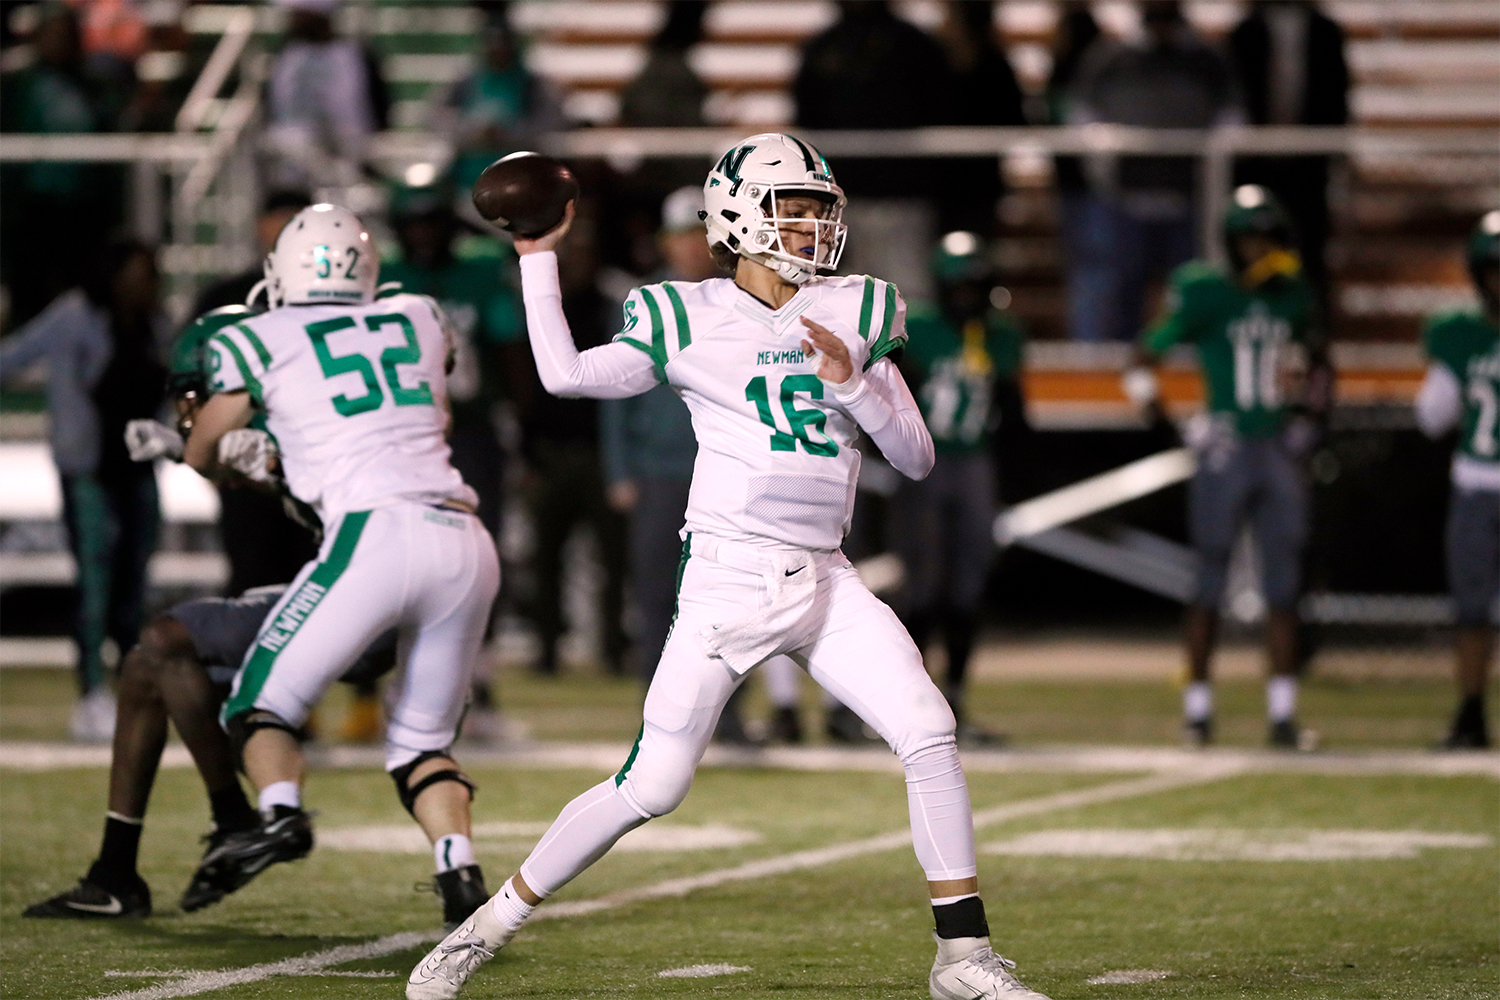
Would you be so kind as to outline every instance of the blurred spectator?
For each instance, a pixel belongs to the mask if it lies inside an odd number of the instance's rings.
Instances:
[[[498,408],[512,386],[529,378],[531,360],[525,346],[524,315],[515,281],[507,275],[506,246],[493,239],[478,240],[479,254],[458,253],[463,226],[454,211],[454,192],[451,184],[440,182],[428,186],[398,186],[391,201],[391,215],[400,249],[400,258],[383,262],[380,281],[399,281],[406,292],[431,296],[439,302],[454,331],[455,361],[447,382],[451,414],[450,444],[453,464],[479,496],[478,516],[495,539],[502,538],[501,521],[506,458],[497,430]],[[496,737],[500,725],[488,676],[475,675],[473,704],[464,728],[468,736]]]
[[[643,127],[699,127],[704,125],[703,104],[709,93],[709,88],[692,68],[688,60],[689,50],[701,39],[703,19],[707,5],[699,0],[680,0],[669,5],[667,21],[649,45],[646,65],[641,72],[621,93],[620,124]]]
[[[358,180],[365,164],[371,135],[385,124],[384,84],[368,51],[357,41],[335,36],[332,21],[340,0],[276,0],[288,13],[285,41],[273,60],[267,91],[267,141],[274,151],[270,171],[271,184],[278,187],[350,186]]]
[[[621,400],[604,400],[599,404],[602,456],[610,506],[628,517],[629,578],[638,628],[634,636],[632,658],[643,683],[650,683],[673,617],[682,529],[697,446],[687,406],[669,386],[661,385],[643,395]],[[698,282],[717,276],[698,215],[704,202],[700,187],[683,187],[667,198],[662,208],[659,241],[667,265],[647,282],[670,280]]]
[[[79,601],[75,625],[80,696],[69,727],[74,739],[104,742],[111,738],[115,715],[114,697],[105,681],[102,647],[107,636],[123,651],[135,645],[142,619],[147,563],[155,545],[160,514],[153,465],[132,463],[123,441],[127,421],[157,416],[163,402],[166,371],[156,356],[166,321],[157,304],[158,278],[153,252],[136,242],[111,243],[95,260],[84,262],[83,287],[63,294],[6,342],[0,352],[0,371],[9,379],[36,360],[46,358],[51,450],[62,481],[65,521],[77,569]]]
[[[519,42],[500,9],[488,14],[482,36],[482,63],[476,71],[452,84],[437,105],[436,129],[450,138],[458,150],[453,179],[458,189],[468,191],[485,167],[505,154],[535,146],[537,137],[560,126],[561,122],[556,99],[546,82],[532,75],[522,63]]]
[[[79,281],[79,247],[97,247],[119,212],[120,200],[119,169],[96,164],[51,161],[4,166],[3,171],[4,208],[0,213],[0,257],[12,298],[11,316],[22,323]],[[30,37],[31,63],[0,78],[0,131],[26,133],[86,133],[110,131],[123,96],[85,62],[78,20],[74,12],[61,4],[40,5],[37,23]]]
[[[1061,219],[1061,237],[1066,275],[1066,295],[1070,336],[1077,340],[1094,339],[1109,322],[1113,302],[1109,264],[1111,249],[1108,227],[1097,223],[1103,209],[1089,191],[1081,156],[1055,156],[1054,164]],[[1047,124],[1064,125],[1073,120],[1072,109],[1074,89],[1083,58],[1102,33],[1088,5],[1069,5],[1059,20],[1052,47],[1052,67],[1046,88]]]
[[[796,125],[812,129],[902,129],[941,124],[948,120],[947,107],[954,99],[947,57],[941,46],[919,28],[897,17],[885,0],[842,0],[838,22],[805,43],[793,91],[797,106]],[[841,267],[847,273],[866,271],[896,283],[908,296],[921,298],[929,283],[922,250],[930,242],[935,218],[929,201],[934,189],[932,165],[921,159],[836,157],[831,166],[850,200],[844,216],[851,234]]]
[[[934,440],[937,461],[926,480],[902,480],[893,505],[895,548],[905,564],[905,583],[897,605],[907,629],[924,656],[933,631],[941,631],[948,651],[944,693],[959,722],[959,740],[970,744],[993,743],[997,737],[966,719],[963,708],[966,672],[978,626],[978,614],[994,548],[990,539],[997,505],[994,433],[1001,424],[1026,425],[1019,380],[1023,335],[1016,321],[996,304],[1004,302],[983,242],[974,233],[948,233],[933,252],[932,265],[939,292],[936,304],[913,303],[907,318],[909,342],[902,365]]]
[[[1274,0],[1253,5],[1247,17],[1233,31],[1228,42],[1251,124],[1290,125],[1343,125],[1348,123],[1349,74],[1345,59],[1343,29],[1306,0]],[[1327,269],[1324,253],[1330,229],[1328,198],[1329,158],[1304,155],[1300,157],[1246,157],[1236,162],[1235,184],[1256,183],[1270,189],[1287,208],[1297,228],[1300,249],[1308,279],[1324,297],[1327,293]]]
[[[1025,124],[1022,92],[1007,56],[997,38],[992,2],[951,2],[946,5],[946,19],[939,37],[947,50],[952,79],[944,123],[971,126],[1012,126]],[[944,171],[945,179],[939,198],[939,224],[942,231],[973,230],[987,235],[993,233],[997,203],[1003,191],[998,157],[994,156],[936,161],[934,166]]]
[[[230,566],[230,578],[225,590],[226,595],[239,595],[249,588],[286,583],[294,577],[304,564],[315,557],[317,549],[312,532],[286,515],[281,498],[245,484],[217,484],[221,505],[220,528],[223,547]],[[262,255],[269,253],[285,224],[310,201],[303,193],[283,190],[269,195],[256,222],[257,244]],[[264,277],[260,262],[244,272],[217,281],[202,292],[195,303],[194,318],[222,306],[245,304],[252,287]]]
[[[1101,308],[1079,312],[1071,325],[1074,338],[1082,340],[1130,340],[1142,326],[1148,285],[1160,280],[1195,254],[1195,162],[1191,157],[1093,156],[1085,161],[1090,191],[1080,224],[1096,232],[1107,253],[1102,260],[1088,262],[1087,293]],[[1107,123],[1154,128],[1205,128],[1241,119],[1226,62],[1196,35],[1183,18],[1178,0],[1149,0],[1144,6],[1145,37],[1140,43],[1123,44],[1100,38],[1086,55],[1073,90],[1069,124]]]
[[[574,529],[586,524],[593,528],[605,577],[600,600],[603,663],[610,673],[622,674],[628,641],[623,628],[623,584],[625,565],[625,520],[606,500],[599,450],[599,420],[596,400],[564,399],[548,394],[541,386],[534,364],[528,357],[528,386],[518,394],[523,454],[528,464],[526,498],[537,536],[532,563],[536,588],[525,612],[538,629],[541,647],[535,670],[542,675],[556,675],[559,665],[557,645],[563,630],[562,593],[563,548]],[[614,304],[600,290],[597,283],[597,255],[591,218],[584,213],[558,251],[563,310],[580,351],[607,343],[617,328],[618,314]]]

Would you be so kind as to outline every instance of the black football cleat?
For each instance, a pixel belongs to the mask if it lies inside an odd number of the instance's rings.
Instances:
[[[1187,720],[1183,727],[1183,743],[1190,748],[1204,748],[1210,746],[1213,741],[1213,723],[1211,719]]]
[[[32,918],[91,919],[121,919],[146,917],[151,915],[151,903],[149,887],[137,874],[130,885],[105,887],[98,879],[97,865],[71,889],[61,894],[28,907],[21,915]]]
[[[451,933],[479,907],[489,900],[490,894],[486,888],[480,866],[475,863],[437,874],[432,887],[443,901],[444,930]]]
[[[248,879],[236,883],[232,873],[232,866],[223,865],[220,849],[232,834],[256,829],[250,827],[241,829],[217,828],[202,838],[206,845],[203,856],[180,900],[180,907],[185,912],[192,912],[218,902],[226,895],[245,883]]]
[[[244,886],[272,864],[297,860],[307,855],[313,847],[314,839],[310,814],[298,808],[276,805],[273,817],[250,829],[211,835],[210,844],[184,896],[183,909],[201,908]]]

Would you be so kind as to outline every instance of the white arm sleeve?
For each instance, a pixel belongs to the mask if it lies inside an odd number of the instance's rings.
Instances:
[[[559,397],[625,398],[641,394],[659,384],[651,357],[626,342],[616,342],[578,352],[563,311],[556,256],[552,251],[525,254],[520,258],[523,292],[529,338],[541,381],[548,392]]]
[[[935,459],[934,444],[916,403],[898,368],[888,359],[882,358],[861,376],[857,371],[851,382],[833,386],[834,396],[873,440],[891,466],[907,477],[916,480],[924,479],[932,469]]]
[[[1414,406],[1416,422],[1422,433],[1430,438],[1438,438],[1457,423],[1462,415],[1462,396],[1460,384],[1450,369],[1442,364],[1434,363],[1429,365],[1425,378],[1416,397]]]

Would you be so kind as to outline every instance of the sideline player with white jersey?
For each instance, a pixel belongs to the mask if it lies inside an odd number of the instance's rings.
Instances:
[[[699,445],[686,517],[676,619],[645,701],[641,734],[620,772],[570,802],[504,888],[422,960],[407,981],[408,1000],[455,997],[470,974],[513,936],[537,905],[606,853],[622,834],[674,809],[683,799],[723,706],[749,670],[773,656],[787,654],[887,740],[905,768],[915,850],[933,897],[938,953],[928,984],[935,1000],[1046,1000],[1009,973],[1014,964],[992,952],[978,886],[970,800],[956,748],[954,717],[895,614],[867,590],[839,549],[850,519],[860,459],[853,440],[863,427],[895,468],[913,479],[925,476],[934,462],[933,442],[890,354],[904,343],[904,305],[894,286],[871,277],[819,277],[836,266],[844,240],[843,195],[822,155],[793,136],[764,133],[745,139],[718,162],[705,183],[707,239],[729,278],[650,285],[634,290],[626,303],[624,330],[608,345],[578,353],[562,311],[555,252],[573,217],[537,240],[518,240],[530,340],[544,387],[558,395],[622,399],[668,383],[687,403]]]
[[[307,208],[287,223],[265,265],[269,311],[223,328],[209,340],[214,395],[199,411],[183,453],[187,464],[211,476],[253,431],[244,429],[258,410],[278,450],[287,489],[319,515],[326,531],[317,558],[305,566],[268,614],[235,679],[221,718],[258,793],[263,826],[226,847],[268,864],[304,856],[312,847],[312,827],[299,798],[305,765],[296,734],[323,693],[379,634],[396,628],[399,673],[387,690],[386,764],[402,802],[434,841],[440,867],[473,865],[468,807],[474,786],[449,755],[500,576],[495,545],[474,513],[477,497],[450,463],[444,377],[451,363],[452,339],[439,306],[429,297],[403,294],[376,297],[377,258],[359,218],[345,209],[323,203]]]

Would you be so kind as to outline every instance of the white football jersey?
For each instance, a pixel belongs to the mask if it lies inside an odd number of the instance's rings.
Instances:
[[[361,305],[338,304],[282,307],[222,329],[210,339],[209,364],[214,391],[248,390],[266,415],[266,427],[279,446],[285,479],[291,494],[313,507],[325,521],[342,513],[374,508],[401,499],[429,501],[456,499],[475,504],[477,497],[450,463],[450,449],[445,438],[447,419],[445,368],[452,348],[446,322],[436,302],[427,296],[396,294]]]
[[[905,305],[894,285],[864,275],[812,279],[776,311],[727,279],[663,283],[635,289],[625,303],[625,327],[616,337],[651,356],[659,379],[673,386],[689,407],[698,446],[685,530],[762,544],[769,541],[802,548],[830,550],[840,546],[852,514],[861,456],[854,446],[859,426],[817,376],[815,362],[804,356],[800,345],[809,332],[800,321],[805,315],[843,339],[855,365],[866,369],[905,342]]]

